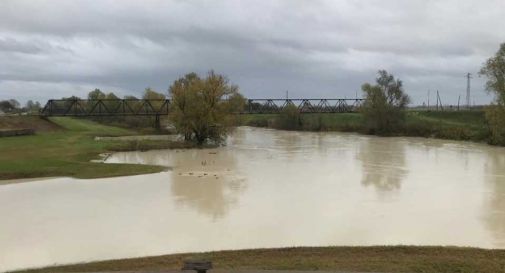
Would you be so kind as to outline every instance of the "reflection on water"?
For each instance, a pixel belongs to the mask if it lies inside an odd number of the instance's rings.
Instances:
[[[239,178],[234,179],[214,177],[204,178],[200,181],[195,181],[186,177],[177,175],[173,175],[173,181],[171,186],[172,192],[177,198],[177,204],[188,205],[195,208],[200,212],[211,216],[215,218],[223,217],[231,207],[237,203],[240,193],[243,189],[243,179]]]
[[[178,205],[187,205],[195,208],[200,212],[211,216],[215,218],[223,217],[232,206],[237,204],[238,199],[245,186],[244,182],[245,178],[237,174],[233,152],[229,151],[210,150],[196,151],[182,151],[179,156],[176,162],[177,168],[172,174],[172,181],[171,185],[172,193],[176,199]]]
[[[405,145],[400,139],[396,138],[387,139],[383,138],[375,138],[371,140],[363,142],[359,149],[358,158],[362,163],[363,168],[362,175],[362,179],[361,183],[365,186],[372,186],[381,192],[386,192],[400,189],[403,180],[408,172],[405,166],[406,162],[405,157]]]
[[[171,167],[173,171],[170,174],[170,182],[171,193],[178,206],[188,206],[194,208],[199,212],[215,218],[223,217],[234,204],[237,204],[240,194],[245,188],[245,177],[242,176],[236,166],[234,151],[227,149],[196,149],[194,150],[156,151],[119,153],[115,154],[106,161],[109,163],[116,163],[120,162],[159,165]]]
[[[495,241],[495,245],[501,248],[505,248],[505,173],[505,153],[494,154],[488,158],[488,162],[486,164],[486,168],[489,190],[486,200],[486,208],[484,211],[484,218],[492,234]]]
[[[253,128],[238,128],[230,138],[227,146],[215,149],[175,150],[117,153],[107,159],[107,163],[137,163],[169,166],[169,171],[156,174],[88,180],[57,178],[31,182],[0,185],[0,227],[0,271],[62,263],[173,253],[230,249],[297,246],[358,245],[448,245],[505,248],[505,149],[471,143],[415,138],[383,138],[341,133],[290,132]]]

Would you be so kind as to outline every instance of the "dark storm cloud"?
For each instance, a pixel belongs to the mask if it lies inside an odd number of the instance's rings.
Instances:
[[[500,43],[505,41],[505,34],[499,28],[505,15],[505,2],[501,0],[478,1],[474,0],[415,1],[383,0],[252,1],[162,1],[94,0],[84,1],[44,0],[38,1],[2,0],[0,7],[0,98],[17,97],[23,100],[34,98],[42,100],[52,97],[76,95],[82,96],[95,87],[121,94],[139,94],[147,85],[164,92],[174,79],[190,71],[205,73],[211,69],[227,75],[248,97],[281,97],[287,89],[293,97],[354,97],[363,82],[373,81],[377,69],[388,69],[404,80],[406,88],[416,103],[422,103],[426,98],[427,90],[440,90],[445,103],[455,103],[465,89],[464,73],[476,73],[484,61],[496,51]],[[475,78],[474,83],[474,100],[486,103],[489,99],[482,90],[483,79]]]

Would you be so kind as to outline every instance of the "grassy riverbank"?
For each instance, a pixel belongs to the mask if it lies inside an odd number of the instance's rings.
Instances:
[[[139,133],[131,130],[99,124],[90,120],[68,118],[64,117],[52,118],[47,121],[41,120],[37,117],[18,117],[17,123],[22,122],[23,127],[35,126],[46,129],[37,131],[37,135],[0,138],[0,179],[11,179],[41,177],[68,176],[79,178],[93,178],[131,175],[158,172],[166,168],[159,166],[136,165],[130,164],[103,164],[89,162],[93,159],[97,159],[99,154],[114,151],[143,150],[169,148],[185,148],[185,144],[166,141],[95,141],[95,136],[111,136],[134,135]],[[12,119],[6,117],[2,118],[7,119],[12,123]],[[2,121],[7,124],[6,120]]]
[[[395,134],[397,136],[408,136],[429,137],[446,139],[476,141],[477,142],[487,142],[489,137],[489,132],[483,111],[464,111],[444,112],[411,111],[407,112],[405,124],[403,129]],[[332,131],[355,132],[366,134],[368,133],[362,114],[358,113],[344,113],[340,114],[302,114],[298,130],[307,131]],[[278,123],[279,115],[261,115],[258,114],[254,115],[245,115],[241,117],[240,123],[243,125],[283,129],[281,124]]]
[[[485,273],[505,272],[505,250],[487,250],[471,248],[394,246],[392,247],[329,247],[307,248],[265,249],[254,250],[224,251],[195,254],[184,254],[95,262],[77,265],[61,266],[34,270],[20,271],[26,273],[87,272],[131,271],[140,270],[179,270],[184,260],[191,259],[207,259],[212,261],[215,269],[257,270],[324,270],[370,272],[409,272],[474,273],[478,272]]]

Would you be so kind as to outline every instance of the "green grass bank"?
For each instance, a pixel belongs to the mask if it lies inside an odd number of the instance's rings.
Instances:
[[[110,164],[92,163],[90,160],[99,158],[99,154],[115,151],[124,151],[175,148],[188,148],[189,144],[167,141],[153,140],[131,141],[97,141],[93,139],[97,136],[114,136],[135,135],[139,133],[133,130],[100,124],[89,120],[58,117],[43,120],[37,117],[1,117],[0,123],[7,127],[7,123],[11,128],[20,127],[31,127],[37,129],[37,134],[28,136],[10,137],[0,138],[0,179],[11,179],[44,177],[67,176],[79,178],[91,178],[121,176],[159,172],[163,171],[166,167],[157,166],[122,164]]]
[[[425,137],[482,142],[488,142],[490,135],[486,120],[484,111],[448,111],[444,112],[440,111],[407,111],[404,128],[399,132],[395,133],[394,136],[408,136]],[[331,131],[354,132],[365,134],[369,133],[366,127],[362,113],[329,113],[327,114],[302,114],[300,120],[297,130],[308,131]],[[253,114],[251,115],[243,115],[240,119],[240,124],[250,126],[283,129],[282,125],[279,121],[279,114]]]
[[[26,273],[91,272],[136,271],[144,270],[146,272],[164,270],[180,270],[185,259],[207,259],[213,262],[214,269],[229,270],[323,270],[343,272],[386,272],[390,273],[403,272],[475,273],[493,273],[505,271],[505,250],[488,250],[472,248],[442,247],[393,246],[388,247],[379,246],[375,247],[313,247],[224,251],[193,254],[183,254],[94,262],[76,265],[58,266],[34,270],[18,271]]]

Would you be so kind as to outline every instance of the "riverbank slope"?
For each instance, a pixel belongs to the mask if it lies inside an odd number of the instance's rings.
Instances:
[[[480,142],[488,142],[490,135],[486,120],[484,111],[408,111],[403,129],[399,132],[390,135],[395,136],[409,136],[471,141]],[[310,131],[330,131],[353,132],[365,134],[371,134],[366,127],[362,113],[328,113],[326,114],[302,114],[297,127],[291,130]],[[239,124],[243,125],[259,127],[265,127],[277,129],[286,129],[279,120],[280,114],[252,114],[241,116]]]
[[[16,115],[18,116],[0,116],[0,129],[8,130],[21,129],[31,129],[38,132],[48,132],[57,130],[61,128],[56,124],[45,119],[43,119],[37,116],[22,116]]]
[[[104,164],[89,162],[93,159],[97,159],[99,154],[114,151],[143,150],[182,147],[186,144],[167,141],[153,141],[149,140],[137,141],[97,141],[93,139],[97,136],[114,136],[137,135],[138,132],[127,129],[104,125],[89,120],[64,117],[57,117],[42,121],[37,117],[16,117],[12,119],[4,117],[4,123],[14,128],[18,125],[24,127],[36,126],[38,132],[34,135],[0,138],[0,179],[12,179],[42,177],[69,176],[79,178],[91,178],[121,176],[159,172],[163,171],[166,167],[157,166],[126,164]]]
[[[472,248],[444,247],[390,246],[379,246],[375,247],[312,247],[224,251],[193,254],[183,254],[105,261],[21,271],[18,273],[99,272],[149,270],[179,270],[186,259],[206,259],[213,262],[214,269],[255,270],[320,270],[364,272],[431,272],[452,273],[477,272],[488,273],[503,272],[505,265],[505,250],[488,250]]]

